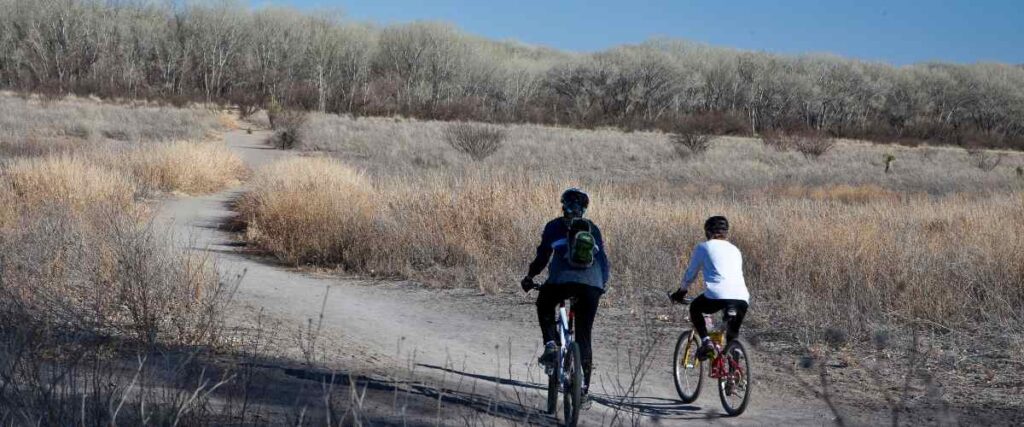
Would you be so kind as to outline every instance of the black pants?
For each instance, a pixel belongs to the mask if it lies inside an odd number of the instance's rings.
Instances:
[[[690,316],[694,327],[702,339],[708,336],[707,328],[703,314],[710,314],[729,309],[735,309],[736,315],[728,326],[727,333],[727,340],[731,341],[737,338],[739,334],[739,330],[748,308],[748,303],[742,300],[714,299],[709,299],[702,294],[691,302],[690,307]]]
[[[576,304],[572,308],[575,313],[575,340],[579,344],[586,385],[590,385],[592,366],[592,327],[597,312],[599,300],[604,290],[589,285],[570,283],[572,284],[548,284],[541,287],[536,303],[538,318],[542,331],[544,342],[558,341],[558,337],[555,310],[559,303],[569,298],[576,297]]]

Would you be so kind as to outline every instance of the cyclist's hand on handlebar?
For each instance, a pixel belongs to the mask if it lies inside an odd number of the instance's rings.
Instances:
[[[537,286],[533,281],[533,278],[529,276],[523,278],[520,284],[524,292],[528,292],[533,289],[538,287]]]
[[[687,290],[679,289],[669,295],[669,297],[674,303],[681,304],[688,304],[693,300],[687,297]]]

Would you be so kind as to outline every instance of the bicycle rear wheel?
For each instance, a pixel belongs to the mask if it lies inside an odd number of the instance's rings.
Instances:
[[[704,378],[703,371],[703,363],[697,359],[696,352],[700,345],[696,334],[691,331],[684,331],[680,336],[676,344],[673,363],[673,373],[676,390],[682,403],[693,403],[699,395]]]
[[[748,355],[743,345],[737,340],[728,343],[722,356],[725,363],[726,375],[719,379],[719,394],[725,412],[730,416],[737,416],[743,413],[748,404],[751,392],[751,373]]]
[[[568,383],[563,395],[563,409],[566,426],[573,427],[577,425],[582,398],[582,386],[583,376],[580,351],[578,344],[576,342],[572,342],[568,350],[564,366],[569,371]]]

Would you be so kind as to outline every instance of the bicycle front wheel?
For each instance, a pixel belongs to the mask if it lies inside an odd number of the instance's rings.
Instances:
[[[684,331],[677,341],[673,363],[673,372],[676,390],[682,403],[692,403],[697,399],[703,383],[703,363],[697,359],[696,352],[700,345],[697,335],[691,331]]]
[[[564,391],[563,402],[563,407],[565,422],[566,426],[572,427],[577,425],[582,399],[582,389],[583,375],[579,345],[575,342],[572,342],[568,350],[564,366],[568,371],[567,386]]]
[[[549,377],[547,400],[547,413],[550,415],[554,415],[557,410],[557,406],[559,390],[559,378],[560,374],[556,369],[554,374]]]
[[[749,401],[751,390],[751,372],[748,354],[742,344],[735,340],[727,344],[722,356],[724,360],[726,373],[723,377],[719,378],[719,394],[725,412],[730,416],[737,416],[743,413]]]

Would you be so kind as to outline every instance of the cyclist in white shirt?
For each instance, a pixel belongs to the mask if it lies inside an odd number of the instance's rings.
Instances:
[[[701,338],[702,345],[698,352],[698,359],[704,360],[715,351],[709,339],[703,314],[709,314],[733,308],[737,314],[727,330],[727,338],[730,342],[738,337],[739,329],[748,308],[749,297],[742,271],[742,255],[739,249],[728,241],[729,223],[725,216],[714,216],[707,219],[704,225],[706,240],[695,247],[679,288],[671,297],[674,302],[683,302],[690,286],[696,281],[697,273],[702,271],[705,284],[705,292],[693,300],[690,305],[690,317],[695,329]]]

